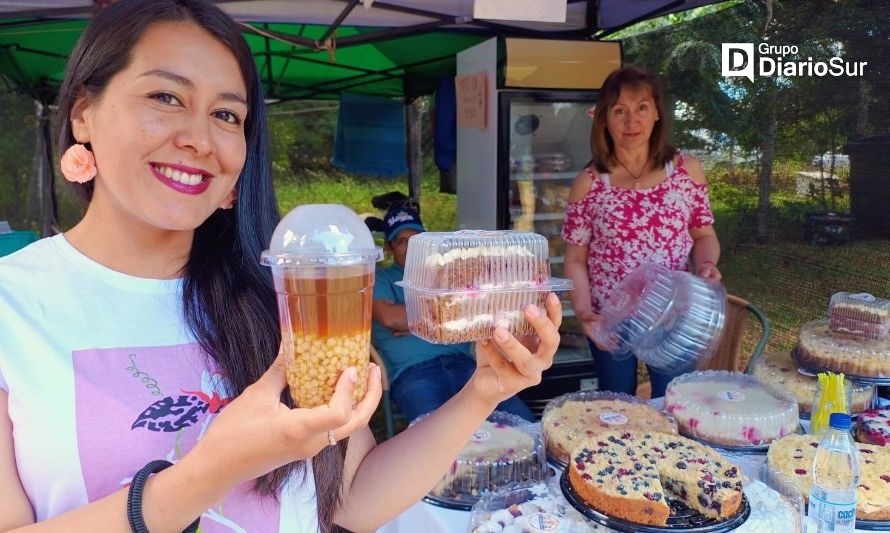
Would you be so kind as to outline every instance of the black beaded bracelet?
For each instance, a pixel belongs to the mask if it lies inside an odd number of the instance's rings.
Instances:
[[[133,476],[128,492],[127,505],[127,515],[130,527],[133,533],[149,533],[142,512],[142,503],[145,485],[149,476],[152,474],[160,472],[174,464],[165,460],[154,460],[149,463]],[[183,533],[195,533],[199,527],[200,516],[195,521],[186,528]]]

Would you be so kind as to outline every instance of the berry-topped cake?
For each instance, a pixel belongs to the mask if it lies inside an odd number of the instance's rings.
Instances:
[[[662,432],[672,434],[677,432],[676,423],[669,417],[637,398],[626,394],[592,391],[581,391],[563,395],[550,401],[544,411],[542,417],[542,426],[546,439],[548,455],[561,463],[567,463],[571,452],[577,443],[600,432],[609,430]]]
[[[799,426],[797,401],[785,390],[763,383],[756,377],[736,372],[718,371],[702,371],[685,374],[674,379],[667,386],[665,398],[666,411],[677,420],[681,434],[718,446],[748,447],[764,445],[796,431]]]
[[[656,433],[607,431],[581,442],[572,452],[568,475],[572,487],[581,499],[593,508],[610,516],[640,524],[655,525],[666,525],[670,512],[668,500],[677,500],[705,516],[719,520],[729,518],[737,512],[742,501],[742,473],[740,469],[708,447],[682,437]]]
[[[890,520],[890,447],[881,447],[860,443],[856,443],[859,452],[860,482],[857,492],[857,518],[865,520]],[[788,476],[799,487],[804,499],[808,498],[813,479],[813,467],[816,450],[819,444],[819,438],[812,435],[789,435],[773,443],[768,451],[768,465]]]
[[[483,491],[514,482],[545,479],[547,474],[546,457],[540,432],[531,424],[517,416],[502,412],[496,412],[477,429],[443,477],[430,493],[431,497],[453,503],[473,505]]]
[[[856,430],[857,440],[861,442],[880,446],[884,446],[890,443],[890,409],[873,409],[860,413],[857,421]]]
[[[855,376],[884,378],[890,376],[890,339],[880,340],[838,333],[831,331],[828,320],[817,320],[803,325],[800,330],[799,341],[794,355],[796,360],[804,367],[816,370],[826,370]]]
[[[460,231],[456,232],[425,232],[411,238],[406,259],[405,274],[402,284],[405,290],[409,329],[416,335],[435,343],[456,343],[490,338],[495,327],[503,327],[516,335],[532,334],[534,330],[524,317],[523,309],[529,302],[543,308],[547,294],[554,288],[550,276],[549,250],[546,238],[535,233],[511,231]]]
[[[772,352],[764,354],[756,360],[751,373],[765,383],[786,388],[794,396],[798,403],[800,413],[809,415],[812,410],[812,405],[817,387],[818,381],[815,373],[801,368],[792,360],[790,352]],[[870,408],[873,401],[875,388],[871,386],[854,383],[852,387],[852,401],[851,412],[855,414]]]

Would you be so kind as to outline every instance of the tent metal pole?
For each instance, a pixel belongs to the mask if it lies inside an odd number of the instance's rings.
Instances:
[[[316,41],[316,48],[320,48],[326,40],[331,36],[358,4],[359,0],[349,0],[347,4],[332,23]]]

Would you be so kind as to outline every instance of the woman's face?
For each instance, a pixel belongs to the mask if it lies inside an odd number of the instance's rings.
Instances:
[[[98,172],[90,208],[109,224],[132,223],[150,228],[177,231],[195,229],[224,203],[233,190],[247,155],[244,125],[247,116],[247,90],[236,58],[228,48],[196,24],[189,22],[166,22],[151,25],[133,48],[130,65],[115,75],[97,100],[84,97],[76,102],[71,115],[73,133],[79,143],[89,142],[96,158]]]
[[[644,89],[640,90],[624,87],[620,91],[618,101],[607,110],[607,128],[617,148],[632,149],[647,146],[655,123],[658,118],[656,106],[650,91]]]

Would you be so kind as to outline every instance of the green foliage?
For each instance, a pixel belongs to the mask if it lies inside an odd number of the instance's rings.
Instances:
[[[0,169],[0,220],[8,220],[14,229],[39,229],[38,219],[34,215],[39,213],[39,203],[32,177],[35,152],[35,143],[38,133],[38,121],[34,102],[28,98],[18,95],[5,93],[0,95],[0,122],[3,126],[3,133],[0,137],[0,158],[4,163]]]

